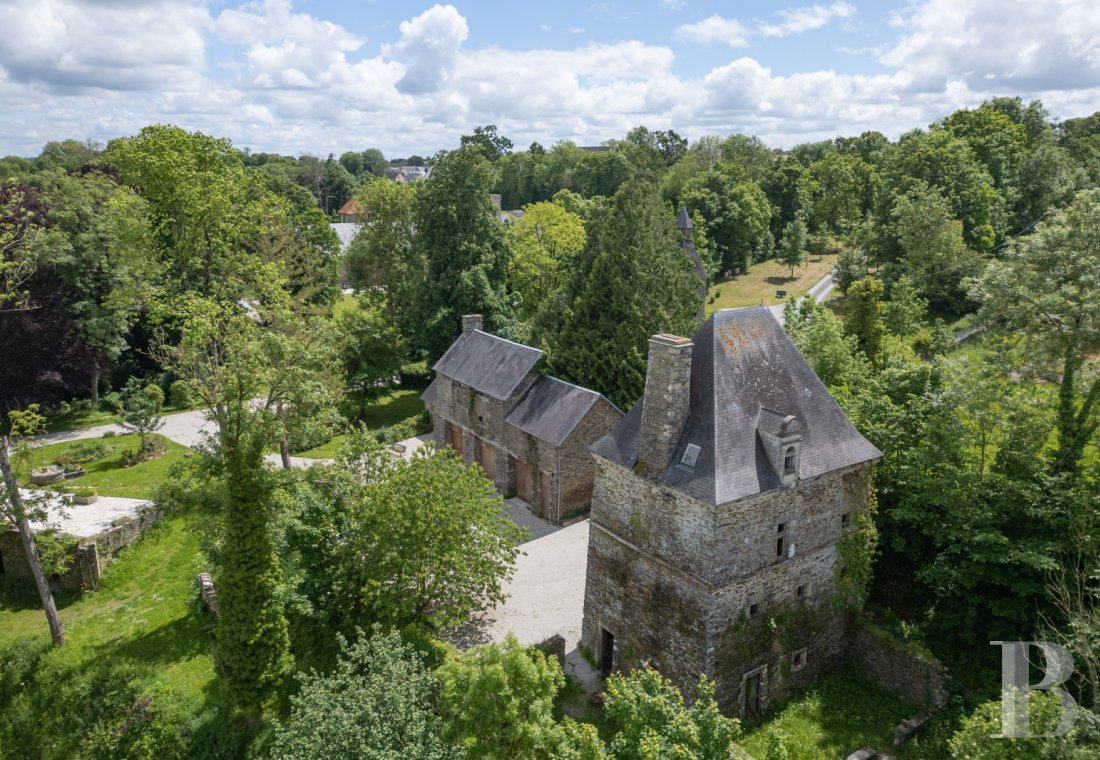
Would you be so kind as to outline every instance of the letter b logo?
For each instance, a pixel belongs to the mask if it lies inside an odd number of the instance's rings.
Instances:
[[[1002,734],[994,734],[992,738],[1046,738],[1064,735],[1071,729],[1078,717],[1078,704],[1066,690],[1053,688],[1062,684],[1073,674],[1074,667],[1072,655],[1063,647],[1054,643],[1030,641],[993,641],[989,644],[1002,647]],[[1032,735],[1029,730],[1029,696],[1032,689],[1055,691],[1062,703],[1062,716],[1059,725],[1049,734]],[[1040,650],[1044,657],[1044,676],[1038,684],[1030,685],[1028,651],[1033,646]]]

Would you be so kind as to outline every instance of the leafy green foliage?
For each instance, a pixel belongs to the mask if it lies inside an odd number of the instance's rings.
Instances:
[[[846,292],[845,323],[845,331],[856,338],[860,347],[873,364],[880,365],[882,358],[882,347],[884,331],[882,297],[884,289],[881,279],[869,276],[854,283]]]
[[[427,260],[427,278],[420,294],[422,322],[417,334],[419,344],[432,360],[441,356],[459,334],[462,314],[482,313],[488,330],[507,333],[512,322],[511,306],[505,294],[508,261],[511,254],[505,232],[488,195],[496,178],[492,166],[476,147],[440,153],[434,160],[432,174],[417,196],[417,245]]]
[[[790,268],[791,272],[790,276],[793,280],[795,268],[802,266],[807,260],[807,227],[803,218],[799,215],[783,228],[781,241],[778,250],[778,258],[781,263]]]
[[[667,757],[703,760],[729,756],[733,742],[740,733],[739,721],[725,717],[720,713],[714,700],[714,684],[702,676],[696,688],[696,701],[689,707],[685,706],[682,694],[674,685],[651,668],[647,667],[626,675],[614,674],[607,681],[607,713],[620,729],[609,744],[610,754],[618,760],[643,760]]]
[[[444,723],[444,737],[464,750],[465,756],[472,759],[554,758],[556,745],[563,740],[560,728],[553,718],[554,699],[566,681],[557,661],[533,647],[521,647],[510,634],[504,643],[478,646],[462,654],[450,657],[437,671],[441,687],[441,707]]]
[[[526,205],[524,216],[508,228],[514,254],[509,265],[509,276],[512,290],[519,295],[518,316],[530,320],[549,296],[563,286],[564,275],[572,261],[585,247],[586,238],[583,220],[552,201]]]
[[[1016,739],[993,738],[1002,733],[1001,716],[1002,705],[999,699],[983,703],[969,716],[963,719],[958,730],[949,742],[951,757],[965,760],[1084,760],[1095,756],[1100,749],[1100,733],[1096,716],[1090,713],[1083,714],[1078,723],[1070,732],[1061,737]],[[1034,734],[1050,733],[1057,727],[1062,715],[1062,704],[1058,696],[1050,691],[1031,691],[1028,701],[1029,729]]]
[[[334,670],[328,674],[313,673],[300,676],[301,691],[291,698],[291,713],[288,719],[277,727],[273,740],[271,757],[277,760],[339,760],[399,760],[408,759],[441,760],[458,756],[442,739],[441,722],[432,707],[436,684],[421,655],[394,631],[384,632],[377,625],[369,638],[362,635],[352,644],[340,637],[341,655]]]
[[[573,382],[605,392],[615,404],[628,408],[643,392],[649,336],[663,332],[689,336],[694,330],[694,316],[699,306],[696,293],[698,284],[689,259],[679,245],[679,238],[670,209],[660,201],[652,185],[634,181],[625,184],[607,209],[592,217],[584,266],[578,267],[560,298],[549,303],[554,307],[548,321],[540,326],[541,338],[549,350],[551,366]]]

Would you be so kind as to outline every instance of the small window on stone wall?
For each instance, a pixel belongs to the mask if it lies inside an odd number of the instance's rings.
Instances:
[[[749,605],[749,609],[748,614],[750,619],[754,619],[758,616],[760,611],[760,607],[759,603],[753,603]]]
[[[797,586],[796,591],[796,597],[799,599],[804,599],[806,596],[806,590],[807,588],[805,584]]]
[[[851,525],[851,512],[847,512],[842,514],[841,519],[842,528],[849,528]]]
[[[777,527],[776,550],[776,558],[782,558],[786,555],[787,539],[787,523],[779,523]]]
[[[793,671],[797,671],[804,667],[806,660],[807,651],[803,649],[793,653],[791,665]]]

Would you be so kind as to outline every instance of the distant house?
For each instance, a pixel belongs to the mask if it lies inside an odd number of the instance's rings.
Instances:
[[[351,198],[341,206],[337,213],[340,223],[349,224],[359,222],[358,216],[361,210],[355,198]]]
[[[400,183],[410,182],[421,179],[426,179],[429,175],[428,167],[418,166],[400,166],[390,168],[386,173],[387,178]]]
[[[591,500],[595,464],[587,448],[611,431],[624,414],[601,394],[551,377],[537,375],[532,371],[544,352],[483,332],[480,314],[463,317],[463,333],[434,366],[436,377],[421,397],[431,414],[436,445],[440,448],[449,444],[467,463],[479,462],[501,492],[521,497],[538,516],[557,524],[568,511],[586,506]]]

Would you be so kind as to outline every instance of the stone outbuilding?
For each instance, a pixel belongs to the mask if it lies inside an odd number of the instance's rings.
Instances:
[[[859,434],[766,307],[717,311],[690,339],[667,335],[651,337],[644,396],[611,432],[591,447],[597,467],[592,504],[582,639],[606,673],[651,664],[690,695],[701,673],[717,682],[717,700],[724,711],[749,717],[824,675],[846,656],[848,642],[843,555],[871,502],[871,466],[882,454]]]
[[[595,466],[588,447],[608,433],[624,414],[600,393],[533,372],[543,352],[484,332],[479,314],[463,317],[463,333],[434,366],[436,377],[421,397],[432,417],[436,447],[450,446],[466,463],[478,462],[503,494],[521,497],[541,518],[557,524],[567,512],[583,510],[591,500]]]

